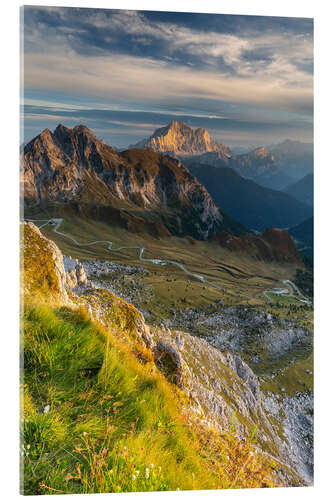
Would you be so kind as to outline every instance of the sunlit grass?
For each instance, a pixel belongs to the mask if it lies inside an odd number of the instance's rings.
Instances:
[[[231,432],[222,437],[194,422],[183,410],[181,402],[184,397],[166,381],[144,349],[120,342],[112,333],[91,322],[85,311],[42,305],[26,304],[24,315],[24,384],[22,391],[24,402],[22,416],[22,458],[24,462],[24,494],[39,494],[172,490],[270,486],[274,485],[269,478],[273,464],[254,453],[250,438],[243,444]]]

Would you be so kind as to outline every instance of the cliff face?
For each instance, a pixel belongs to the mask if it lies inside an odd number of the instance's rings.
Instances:
[[[174,120],[167,126],[156,130],[152,136],[139,142],[129,148],[145,148],[176,157],[183,157],[195,155],[200,155],[206,153],[215,153],[219,159],[228,160],[231,156],[232,152],[226,145],[212,140],[207,130],[201,128],[193,129],[185,123]]]
[[[113,148],[97,138],[87,127],[78,126],[71,129],[59,125],[53,133],[47,129],[25,146],[22,158],[22,194],[26,204],[31,204],[56,201],[108,207],[137,211],[142,211],[141,215],[167,228],[171,233],[181,235],[188,234],[200,239],[206,239],[223,226],[223,217],[207,191],[180,161],[148,150],[134,150],[118,153]]]
[[[28,295],[31,297],[42,294],[46,296],[51,295],[63,302],[69,303],[68,291],[83,290],[88,284],[87,276],[83,267],[79,262],[63,256],[57,245],[52,241],[44,237],[36,225],[31,222],[24,222],[21,229],[22,231],[21,237],[24,246],[23,251],[23,262],[24,276],[21,276],[21,289],[22,295]]]

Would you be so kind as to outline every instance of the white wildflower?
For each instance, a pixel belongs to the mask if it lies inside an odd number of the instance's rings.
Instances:
[[[154,464],[150,464],[150,467],[153,468],[154,468]]]
[[[50,409],[50,405],[46,405],[44,409],[44,414],[48,413]]]
[[[133,481],[134,480],[136,479],[136,475],[134,473],[132,476]]]

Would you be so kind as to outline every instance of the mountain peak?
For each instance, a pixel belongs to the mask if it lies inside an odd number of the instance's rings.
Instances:
[[[54,132],[59,131],[69,131],[70,129],[62,124],[59,123],[56,128]]]
[[[52,137],[52,132],[47,128],[45,128],[38,137],[43,140],[49,141]]]
[[[190,126],[185,122],[180,121],[176,120],[172,120],[168,126],[166,128],[170,129],[179,130],[192,130]]]
[[[96,137],[92,130],[90,129],[86,126],[82,124],[76,125],[75,127],[71,128],[67,127],[62,124],[58,124],[53,134],[57,137],[63,136],[66,135],[72,135],[83,134],[87,136],[94,137]]]
[[[177,120],[173,120],[166,126],[158,129],[147,139],[141,141],[136,144],[128,147],[129,149],[136,148],[152,149],[157,152],[165,154],[182,159],[186,156],[194,156],[214,152],[221,158],[225,159],[230,157],[232,153],[228,147],[221,143],[213,141],[207,130],[200,128],[194,129],[186,123]]]
[[[95,134],[86,126],[82,124],[79,124],[72,129],[74,133],[83,133],[88,135],[95,136]]]
[[[254,150],[253,149],[253,154],[254,154],[259,157],[266,157],[272,154],[270,152],[265,146],[260,146],[262,147],[259,147]]]

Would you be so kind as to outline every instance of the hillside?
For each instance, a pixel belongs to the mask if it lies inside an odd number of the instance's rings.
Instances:
[[[288,262],[301,263],[301,258],[292,239],[288,233],[279,229],[273,228],[269,228],[264,233],[259,236],[255,236],[250,234],[240,237],[232,236],[224,232],[219,232],[213,237],[213,241],[217,241],[222,247],[227,248],[231,251],[245,252],[246,253],[261,260],[280,262]]]
[[[109,291],[95,288],[85,279],[81,294],[76,295],[64,266],[62,254],[53,242],[44,238],[34,224],[30,223],[23,226],[24,272],[22,290],[25,299],[24,322],[24,350],[25,384],[22,388],[23,408],[21,431],[23,440],[24,494],[140,491],[281,486],[300,482],[298,475],[284,462],[289,453],[266,414],[257,380],[251,369],[236,356],[218,351],[205,342],[180,331],[166,331],[146,325],[141,314],[132,306]],[[261,448],[270,451],[276,458],[263,454]],[[258,434],[254,429],[258,424]]]
[[[22,158],[22,196],[27,207],[56,202],[68,207],[73,206],[73,210],[104,220],[108,219],[119,224],[133,232],[146,231],[156,235],[189,235],[199,239],[207,239],[218,230],[223,229],[239,235],[247,230],[220,211],[211,198],[208,192],[178,160],[154,152],[150,150],[136,149],[119,153],[110,146],[97,138],[87,127],[79,126],[70,129],[60,125],[52,133],[47,129],[25,146]]]
[[[285,228],[303,221],[312,214],[311,208],[303,204],[289,195],[285,193],[260,186],[251,180],[245,179],[239,175],[232,168],[216,168],[208,165],[192,164],[189,168],[196,177],[208,190],[216,204],[247,227],[260,231],[272,226],[280,228]]]
[[[292,196],[302,202],[310,206],[313,206],[313,202],[314,178],[313,174],[309,174],[304,177],[298,181],[288,186],[284,191],[288,194]]]
[[[314,237],[314,220],[312,216],[298,225],[289,229],[288,231],[295,240],[300,250],[305,253],[309,255],[313,255]]]

